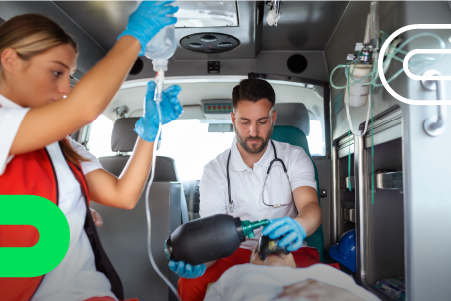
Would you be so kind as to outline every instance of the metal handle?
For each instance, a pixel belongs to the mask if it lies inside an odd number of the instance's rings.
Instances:
[[[272,8],[277,15],[280,13],[280,2],[282,1],[278,0],[273,0],[272,4]]]
[[[437,109],[437,115],[432,116],[425,120],[423,124],[423,128],[427,134],[434,137],[441,135],[444,131],[446,126],[446,120],[447,114],[446,105],[439,105]],[[434,81],[430,80],[422,80],[421,83],[425,89],[432,91],[436,90],[437,96],[437,100],[445,100],[446,98],[445,84],[443,80],[438,80]],[[432,69],[425,72],[422,76],[439,76],[442,74],[438,71]]]
[[[369,236],[368,221],[369,211],[367,197],[368,192],[367,177],[367,173],[365,164],[366,160],[366,155],[364,145],[364,140],[363,135],[355,139],[356,148],[354,160],[356,180],[355,183],[356,198],[355,202],[356,216],[356,237],[357,259],[356,265],[357,269],[356,273],[358,278],[357,281],[370,291],[372,287],[369,283],[369,254],[368,249],[369,245],[368,234]]]
[[[333,191],[330,211],[331,213],[331,239],[330,241],[332,245],[338,242],[339,235],[341,234],[341,222],[340,205],[339,207],[340,201],[340,186],[339,182],[340,178],[339,176],[338,149],[338,141],[333,141],[332,152],[332,191]]]
[[[280,11],[280,5],[282,2],[282,0],[266,0],[266,6],[272,7],[270,8],[274,10],[274,13],[275,11],[278,15]]]

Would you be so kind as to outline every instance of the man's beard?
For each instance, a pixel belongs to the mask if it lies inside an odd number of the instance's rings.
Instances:
[[[261,152],[265,149],[268,144],[269,140],[272,135],[273,131],[273,127],[272,125],[271,129],[266,137],[264,138],[258,136],[254,137],[251,136],[244,138],[239,134],[235,126],[234,128],[237,139],[239,143],[243,148],[245,150],[249,153],[253,154],[257,154]],[[254,145],[248,146],[247,142],[253,140],[259,140],[263,142],[258,146],[259,145]]]

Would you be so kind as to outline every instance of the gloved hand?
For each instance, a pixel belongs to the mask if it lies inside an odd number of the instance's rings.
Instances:
[[[171,270],[176,273],[179,277],[186,278],[196,278],[201,276],[205,273],[206,269],[206,268],[205,264],[202,264],[193,266],[190,264],[183,262],[185,261],[181,261],[175,262],[174,260],[170,260],[168,265]]]
[[[284,247],[288,246],[287,249],[289,251],[295,251],[302,247],[303,241],[306,237],[306,233],[302,226],[295,220],[289,217],[281,218],[270,220],[270,224],[262,230],[262,235],[269,235],[270,239],[274,239],[285,235],[285,237],[279,241],[279,246]]]
[[[146,45],[162,28],[168,25],[175,24],[178,18],[173,17],[166,17],[167,14],[173,14],[178,11],[178,7],[168,6],[164,6],[175,1],[143,1],[138,7],[130,16],[126,29],[119,35],[118,39],[125,35],[130,35],[136,38],[141,43],[141,49],[139,55],[144,55]]]
[[[150,81],[147,86],[146,98],[145,99],[143,116],[137,121],[134,130],[144,140],[151,142],[155,141],[159,125],[159,118],[156,103],[154,100],[155,89],[156,85],[154,81]],[[160,104],[162,119],[162,125],[178,118],[183,111],[182,107],[177,98],[178,94],[181,89],[179,85],[173,85],[164,90],[162,94],[162,100]]]

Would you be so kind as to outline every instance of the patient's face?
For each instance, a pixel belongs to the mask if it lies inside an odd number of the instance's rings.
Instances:
[[[257,245],[256,245],[253,250],[252,255],[251,253],[250,263],[253,264],[259,265],[274,266],[288,266],[294,268],[296,268],[296,266],[293,255],[290,253],[287,255],[281,252],[273,253],[268,255],[264,261],[262,261],[258,255],[257,249]]]

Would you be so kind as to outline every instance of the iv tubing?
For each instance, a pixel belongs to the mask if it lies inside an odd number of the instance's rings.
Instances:
[[[162,117],[160,105],[162,98],[162,93],[164,81],[164,73],[161,69],[157,74],[156,81],[155,98],[159,120],[159,126],[157,134],[154,142],[153,151],[152,163],[151,168],[151,175],[146,191],[146,212],[148,228],[147,244],[148,248],[148,254],[151,264],[155,271],[160,277],[168,286],[177,298],[180,301],[182,301],[177,291],[172,284],[161,272],[155,262],[152,254],[151,247],[151,215],[149,205],[149,197],[150,189],[154,179],[155,173],[156,154],[158,142],[161,134],[162,124]]]
[[[366,132],[368,127],[369,118],[371,107],[371,102],[373,101],[372,96],[372,94],[370,94],[368,96],[369,101],[368,102],[367,116],[365,124],[364,131],[360,134],[354,132],[353,126],[350,114],[349,105],[350,104],[345,104],[346,106],[346,113],[349,127],[354,136],[361,136],[365,135]],[[350,88],[348,88],[348,101],[350,98],[350,94],[349,96],[350,90]],[[373,69],[377,68],[377,64],[373,64]],[[348,70],[348,83],[349,81],[349,68]],[[370,96],[371,95],[371,99]]]
[[[373,70],[366,76],[356,81],[354,80],[353,76],[354,71],[357,64],[358,60],[354,60],[349,63],[344,65],[339,65],[333,69],[331,73],[330,80],[331,86],[338,89],[348,88],[348,94],[349,92],[350,86],[360,83],[366,78],[371,77],[371,81],[368,83],[363,83],[360,85],[370,85],[373,87],[378,87],[383,85],[376,83],[378,76],[378,70],[373,63]],[[397,48],[395,46],[391,46],[396,49],[394,51],[390,51],[383,56],[387,56],[387,60],[384,64],[384,71],[388,69],[390,63],[393,58],[402,62],[404,60],[395,55],[399,52],[404,54],[408,53],[402,50],[401,49],[413,40],[419,37],[424,36],[430,36],[436,38],[439,42],[441,48],[444,49],[445,45],[443,41],[440,37],[435,34],[429,33],[422,33],[414,36],[410,38],[405,41]],[[350,105],[346,104],[346,111],[348,123],[350,129],[352,133],[356,136],[362,136],[366,133],[368,126],[369,119],[369,115],[371,108],[371,104],[373,101],[373,94],[368,94],[369,101],[366,120],[364,130],[362,134],[358,134],[354,132],[353,126],[350,114],[349,106]],[[334,85],[332,81],[333,73],[339,68],[347,68],[348,73],[347,80],[347,84],[342,87],[338,87]],[[435,62],[441,59],[442,55],[438,59],[432,58],[424,58],[413,64],[409,64],[414,66],[425,61],[431,61]],[[402,68],[392,76],[387,82],[391,82],[393,80],[403,72],[403,68]],[[350,85],[350,79],[354,81]],[[350,67],[351,67],[353,68],[350,74]],[[360,55],[360,51],[357,56],[358,58]],[[353,61],[355,63],[353,67],[352,65]],[[381,33],[385,34],[384,32]]]
[[[435,38],[439,43],[442,50],[446,48],[444,41],[437,35],[432,33],[420,33],[408,39],[402,43],[399,47],[395,48],[394,52],[389,51],[383,55],[387,57],[387,62],[384,62],[384,67],[390,64],[391,59],[394,59],[403,62],[403,59],[396,56],[398,52],[405,55],[407,52],[402,50],[402,48],[413,40],[420,37],[425,36],[429,36]],[[373,85],[376,87],[382,86],[382,84],[377,84],[376,82],[378,78],[378,69],[373,70],[371,73],[357,81],[353,81],[352,84],[347,84],[343,86],[337,86],[332,82],[333,75],[337,69],[342,68],[346,68],[353,64],[358,62],[358,60],[355,60],[345,64],[340,64],[335,67],[332,71],[330,75],[330,83],[333,88],[338,89],[343,89],[355,84],[359,84],[368,77],[375,75],[372,81],[368,83],[364,83],[360,85]],[[408,65],[410,66],[415,66],[422,63],[426,61],[436,62],[442,58],[443,54],[441,54],[438,59],[434,58],[428,57],[422,59],[418,59],[418,61]],[[387,80],[388,84],[403,72],[403,67],[393,76]],[[351,74],[351,79],[353,79],[353,71]],[[384,35],[385,35],[385,32],[381,31]],[[359,55],[356,56],[359,57]]]
[[[446,48],[444,41],[437,35],[432,33],[421,33],[414,36],[410,38],[405,41],[398,47],[396,49],[393,53],[387,53],[386,55],[391,58],[393,58],[401,62],[404,60],[396,56],[398,52],[405,55],[408,53],[402,50],[402,48],[413,40],[420,37],[425,36],[429,36],[435,38],[439,42],[441,50]],[[440,60],[443,56],[443,54],[439,54],[441,55],[437,58],[433,58],[429,57],[424,58],[418,62],[414,62],[408,66],[415,66],[426,61],[430,61],[434,63],[433,64]],[[384,86],[382,84],[377,84],[376,82],[378,78],[378,71],[376,67],[376,75],[371,83],[376,87]],[[404,71],[402,67],[395,75],[390,78],[387,82],[390,82],[400,74]]]

